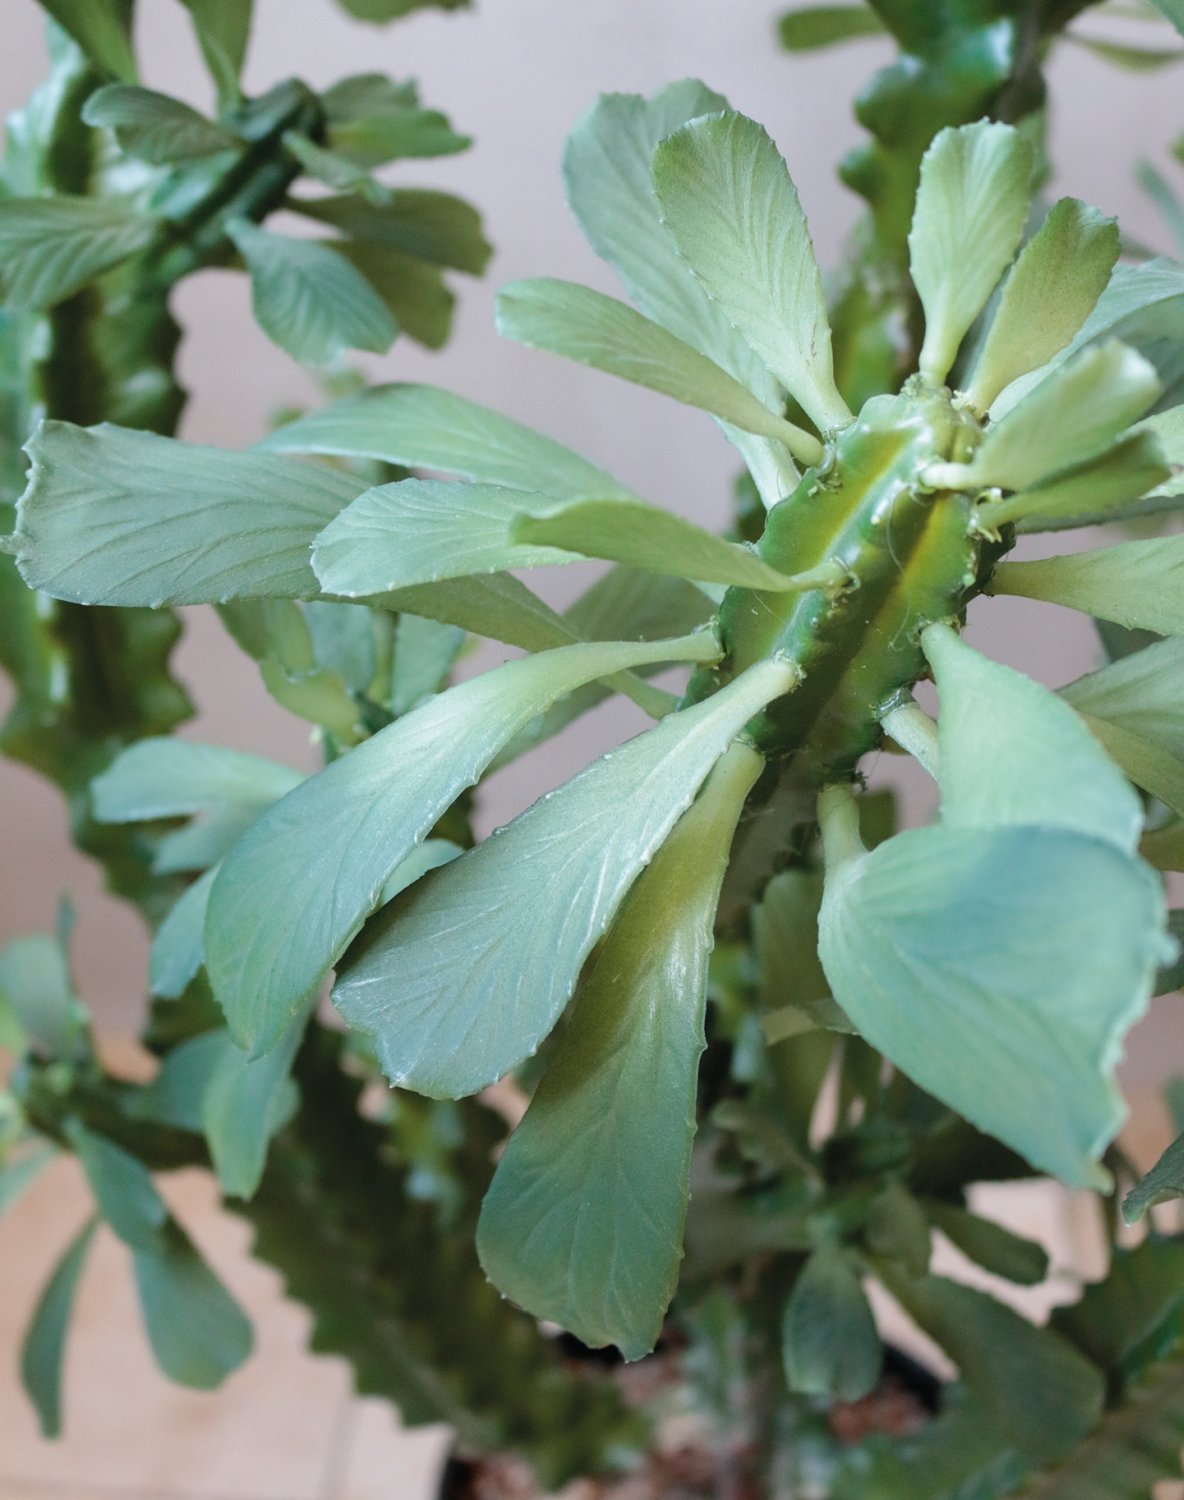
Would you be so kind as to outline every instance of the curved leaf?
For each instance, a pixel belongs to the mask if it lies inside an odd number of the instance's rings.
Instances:
[[[790,52],[803,52],[827,47],[842,41],[884,35],[886,27],[877,14],[865,4],[829,4],[804,6],[784,13],[777,24],[782,45]]]
[[[78,1158],[105,1222],[133,1250],[153,1247],[168,1216],[168,1211],[155,1186],[150,1172],[141,1162],[115,1143],[88,1129],[76,1118],[66,1123],[65,1133]]]
[[[169,1220],[152,1248],[137,1251],[134,1256],[135,1276],[143,1318],[155,1359],[163,1372],[178,1384],[204,1390],[217,1388],[250,1354],[253,1343],[250,1322],[175,1221]]]
[[[217,807],[271,803],[304,780],[303,774],[266,758],[218,746],[205,745],[170,737],[142,740],[124,750],[91,785],[92,807],[98,821],[119,823],[190,815]]]
[[[43,1437],[52,1438],[61,1434],[61,1376],[65,1341],[78,1283],[89,1247],[99,1221],[96,1215],[88,1220],[60,1260],[43,1290],[22,1344],[20,1369],[22,1384],[37,1412]]]
[[[100,70],[133,84],[137,75],[131,37],[133,0],[38,0],[42,7],[74,40],[86,55]]]
[[[991,529],[1013,522],[1021,532],[1064,529],[1109,521],[1122,522],[1134,516],[1179,508],[1184,501],[1156,499],[1156,489],[1169,473],[1159,441],[1151,431],[1135,429],[1090,462],[1062,471],[1036,487],[980,506],[977,513],[980,523]]]
[[[346,1021],[371,1036],[388,1078],[432,1096],[457,1097],[477,1091],[532,1053],[551,1029],[575,987],[583,962],[608,925],[631,884],[657,851],[723,751],[762,706],[792,686],[794,672],[785,664],[769,661],[752,667],[716,695],[676,715],[606,756],[394,905],[345,967],[333,995]]]
[[[186,889],[170,910],[153,936],[149,964],[149,986],[151,994],[168,999],[180,998],[201,967],[204,955],[203,927],[210,893],[220,865],[214,864]]]
[[[378,245],[436,265],[478,276],[483,274],[494,251],[484,236],[481,214],[465,200],[450,194],[427,189],[388,188],[383,186],[381,203],[372,203],[354,194],[308,199],[289,198],[287,206],[307,217],[329,225],[354,242]]]
[[[151,89],[121,84],[110,84],[98,90],[88,98],[81,114],[86,124],[113,129],[121,148],[130,155],[154,165],[195,160],[229,150],[244,149],[244,142],[181,101]]]
[[[40,198],[8,198],[0,203],[0,276],[7,303],[15,308],[48,308],[60,303],[99,276],[146,247],[158,232],[159,222],[138,212],[127,201],[113,197],[83,197],[62,193]]]
[[[851,1258],[839,1245],[821,1247],[810,1256],[794,1284],[782,1322],[782,1343],[787,1382],[792,1391],[810,1395],[833,1395],[844,1401],[856,1401],[869,1394],[879,1379],[883,1362],[883,1348],[872,1311]]]
[[[218,90],[219,101],[224,105],[237,102],[239,95],[239,79],[245,59],[250,33],[254,0],[181,0],[191,15],[193,25],[205,62]]]
[[[654,1346],[676,1285],[688,1196],[699,1056],[705,1047],[704,1010],[716,904],[737,819],[764,761],[744,746],[728,752],[631,891],[582,983],[572,1018],[523,1119],[508,1142],[484,1201],[476,1239],[482,1265],[495,1286],[533,1315],[554,1320],[593,1347],[616,1343],[627,1359],[639,1358]]]
[[[1073,608],[1129,628],[1142,628],[1166,635],[1184,633],[1184,537],[1172,536],[1126,542],[1094,551],[1022,562],[1003,562],[995,568],[989,592],[1030,597]]]

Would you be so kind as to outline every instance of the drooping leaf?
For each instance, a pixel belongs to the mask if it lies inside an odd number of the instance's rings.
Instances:
[[[699,1056],[705,1047],[704,1012],[715,908],[736,821],[763,762],[755,752],[738,745],[717,765],[697,799],[632,889],[580,989],[575,1012],[522,1121],[504,1151],[483,1204],[476,1241],[483,1266],[496,1287],[535,1316],[555,1320],[592,1347],[615,1343],[629,1360],[652,1349],[677,1282],[687,1202]]]
[[[996,828],[1035,825],[1069,829],[1107,841],[1128,852],[1135,848],[1142,826],[1142,809],[1137,795],[1073,712],[1053,693],[1021,673],[985,657],[967,645],[949,626],[931,626],[924,634],[923,647],[932,666],[940,695],[939,734],[943,825],[952,828]]]
[[[778,150],[761,126],[741,115],[725,113],[690,122],[667,138],[654,153],[654,188],[666,226],[697,278],[758,355],[823,432],[850,420],[850,413],[834,386],[829,322],[817,262],[797,193]]]
[[[1155,367],[1134,351],[1113,340],[1086,348],[1063,363],[999,421],[990,423],[970,466],[976,483],[1018,491],[1040,483],[1056,472],[1081,463],[1100,453],[1152,406],[1161,388]]]
[[[312,539],[362,488],[361,482],[323,466],[303,465],[266,455],[232,453],[108,425],[87,429],[60,422],[45,422],[27,446],[32,463],[29,485],[18,506],[15,542],[21,574],[30,586],[77,603],[147,605],[218,602],[237,597],[308,597],[319,589],[308,557]]]
[[[159,222],[141,213],[123,199],[109,196],[91,198],[61,193],[51,197],[31,198],[10,197],[0,203],[0,276],[6,303],[15,308],[48,308],[62,301],[147,246],[158,232]]]
[[[137,72],[131,41],[133,0],[38,0],[42,7],[69,34],[98,69],[129,83],[136,82]]]
[[[983,1269],[1021,1285],[1037,1285],[1046,1278],[1049,1268],[1049,1257],[1043,1246],[1010,1231],[992,1221],[952,1204],[936,1200],[925,1202],[925,1209],[935,1228],[939,1230],[959,1249]]]
[[[1129,1224],[1135,1224],[1156,1204],[1184,1197],[1184,1134],[1169,1145],[1154,1165],[1125,1197],[1122,1206],[1124,1219]]]
[[[88,1220],[58,1263],[42,1293],[22,1344],[20,1369],[22,1384],[37,1412],[42,1434],[46,1438],[59,1437],[61,1430],[61,1393],[62,1363],[67,1332],[77,1287],[93,1235],[99,1221],[96,1215]]]
[[[1130,628],[1141,628],[1165,635],[1184,633],[1184,537],[1171,536],[1121,543],[1094,551],[1021,562],[1003,562],[995,568],[989,592],[1031,597],[1073,608]]]
[[[253,311],[263,331],[296,359],[309,363],[326,363],[350,348],[385,353],[399,331],[383,300],[364,276],[327,244],[290,238],[260,228],[240,217],[227,222],[226,231],[243,256],[251,276]]]
[[[346,240],[332,242],[333,251],[355,269],[381,300],[398,329],[428,349],[440,349],[449,338],[456,299],[447,284],[442,268],[384,245]]]
[[[183,102],[153,90],[124,84],[110,84],[88,97],[82,113],[85,124],[113,129],[121,149],[153,166],[195,160],[225,151],[244,148],[242,141]]]
[[[204,1390],[216,1388],[250,1353],[253,1341],[249,1320],[175,1221],[169,1220],[152,1246],[134,1253],[135,1276],[142,1314],[154,1356],[161,1370],[178,1384]]]
[[[1040,485],[980,506],[979,516],[990,529],[1013,522],[1021,532],[1057,530],[1109,521],[1124,521],[1136,515],[1156,513],[1176,508],[1184,502],[1155,498],[1157,485],[1170,473],[1157,438],[1151,432],[1137,429],[1128,433],[1095,459],[1056,474]]]
[[[604,497],[631,498],[631,493],[605,472],[558,443],[484,407],[449,392],[423,385],[392,385],[373,388],[275,430],[256,446],[267,452],[362,457],[455,474],[477,482],[549,494],[564,499]]]
[[[209,895],[220,865],[212,864],[178,899],[153,936],[149,965],[149,986],[152,994],[168,999],[179,998],[200,969],[204,954],[203,930]]]
[[[339,0],[345,10],[358,19],[379,24],[399,18],[416,10],[430,7],[447,11],[468,7],[472,0]]]
[[[509,663],[431,699],[327,767],[277,803],[232,851],[215,883],[206,922],[207,963],[213,986],[239,1043],[259,1051],[274,1043],[287,1021],[339,957],[380,899],[387,879],[463,789],[474,783],[502,746],[555,699],[587,681],[694,647],[682,642],[666,645],[579,645]]]
[[[330,225],[351,240],[378,245],[439,266],[477,275],[484,273],[493,250],[484,235],[480,213],[463,199],[430,189],[386,189],[387,198],[379,205],[353,195],[289,200],[289,206],[309,218]]]
[[[297,1091],[289,1075],[307,1023],[307,1013],[297,1015],[266,1057],[251,1061],[226,1032],[221,1034],[223,1044],[201,1098],[200,1116],[220,1188],[226,1196],[250,1200],[261,1182],[270,1139],[292,1116],[298,1104]]]
[[[239,95],[239,79],[245,59],[251,26],[254,0],[181,0],[191,14],[194,29],[207,67],[216,85],[220,102],[225,105],[237,102]]]
[[[629,886],[660,847],[720,755],[758,709],[793,684],[792,670],[771,660],[752,667],[710,699],[676,714],[604,758],[395,904],[346,965],[333,994],[345,1020],[371,1036],[387,1077],[432,1096],[455,1097],[475,1092],[533,1052],[552,1027],[574,988],[583,962],[610,922]]]
[[[909,241],[911,275],[925,312],[925,336],[920,358],[920,371],[937,383],[945,380],[963,340],[1017,249],[1028,209],[1033,161],[1030,147],[1015,128],[986,121],[940,131],[924,156]]]
[[[565,564],[594,556],[670,574],[771,590],[796,587],[788,578],[761,561],[751,550],[730,542],[670,512],[638,500],[604,499],[560,501],[553,496],[483,484],[411,479],[373,488],[352,504],[315,539],[312,564],[325,591],[343,597],[367,596],[440,580],[513,569]]]
[[[154,1245],[168,1216],[168,1211],[155,1186],[150,1172],[141,1162],[115,1143],[88,1129],[75,1117],[66,1123],[65,1134],[80,1162],[104,1220],[119,1237],[134,1250],[150,1248]]]
[[[988,410],[1001,390],[1018,378],[1041,367],[1072,340],[1094,308],[1107,283],[1119,255],[1119,236],[1116,222],[1075,199],[1064,198],[1055,203],[1037,234],[1025,245],[1003,287],[1000,302],[968,386],[967,396],[978,411]]]
[[[498,332],[522,344],[555,353],[655,390],[713,414],[735,426],[781,442],[808,461],[816,461],[822,452],[815,440],[761,404],[746,387],[704,355],[628,305],[583,286],[550,278],[538,278],[505,286],[496,299]]]
[[[13,939],[0,952],[0,992],[15,1015],[24,1034],[44,1056],[52,1059],[76,1057],[87,1049],[88,1024],[85,1010],[75,994],[65,951],[60,941],[46,934]]]
[[[797,1279],[786,1307],[782,1327],[782,1344],[787,1380],[791,1390],[808,1395],[833,1395],[844,1401],[857,1401],[876,1387],[883,1361],[883,1348],[871,1309],[856,1270],[847,1252],[837,1245],[821,1247],[812,1254]]]
[[[91,783],[92,805],[96,817],[105,822],[129,822],[189,815],[225,805],[256,805],[275,801],[302,781],[303,775],[273,760],[240,751],[169,737],[143,740],[121,752],[108,769]]]
[[[786,12],[779,18],[778,31],[782,45],[791,52],[804,52],[827,47],[842,41],[883,35],[886,27],[877,14],[865,4],[810,5]]]
[[[927,828],[898,835],[872,852],[831,868],[822,912],[820,953],[836,999],[868,1040],[922,1087],[1050,1173],[1082,1187],[1105,1180],[1095,1160],[1119,1129],[1125,1111],[1112,1079],[1124,1032],[1145,1010],[1157,966],[1167,955],[1162,891],[1152,872],[1114,845],[1065,826]]]

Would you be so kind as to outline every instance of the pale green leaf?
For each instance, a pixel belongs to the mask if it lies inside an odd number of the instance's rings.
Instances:
[[[225,229],[244,259],[251,276],[253,313],[265,333],[295,358],[308,363],[327,363],[350,348],[385,353],[397,335],[397,327],[383,300],[364,275],[328,245],[274,234],[240,218],[229,220]]]
[[[192,883],[175,903],[153,936],[149,964],[149,986],[152,994],[169,999],[179,998],[200,969],[204,955],[203,927],[210,892],[220,865],[214,864]]]
[[[286,131],[283,137],[284,148],[297,160],[308,176],[337,191],[355,194],[367,204],[377,206],[389,202],[390,190],[371,176],[366,169],[350,159],[328,150],[297,131]]]
[[[1169,473],[1159,441],[1152,432],[1134,429],[1094,460],[1064,471],[1033,488],[981,506],[978,514],[982,523],[991,529],[1013,521],[1020,532],[1058,530],[1111,521],[1123,522],[1135,516],[1180,508],[1184,501],[1156,496],[1160,481]]]
[[[278,802],[234,848],[215,883],[206,922],[207,963],[213,986],[240,1044],[264,1051],[341,954],[381,899],[387,879],[461,792],[476,781],[503,745],[556,699],[589,680],[694,648],[685,641],[663,645],[576,645],[505,664],[429,700],[342,757]]]
[[[56,938],[44,934],[12,939],[0,952],[0,995],[7,1001],[25,1034],[41,1053],[50,1058],[73,1058],[86,1049],[87,1014],[75,994],[64,949]]]
[[[1093,724],[1102,721],[1160,749],[1181,762],[1180,776],[1184,779],[1184,638],[1174,636],[1114,661],[1097,672],[1079,678],[1060,690],[1060,695]]]
[[[1162,745],[1130,731],[1119,723],[1104,719],[1093,719],[1083,714],[1086,723],[1113,760],[1120,765],[1131,780],[1176,811],[1184,814],[1184,760]]]
[[[136,605],[208,603],[239,597],[314,595],[318,588],[308,555],[313,538],[362,488],[361,481],[323,467],[262,455],[229,452],[108,425],[86,430],[67,423],[45,422],[27,446],[32,462],[29,486],[18,504],[16,551],[22,575],[30,586],[77,603]]]
[[[689,633],[706,623],[715,612],[715,605],[699,588],[682,580],[666,578],[624,566],[617,566],[594,583],[567,608],[564,617],[586,640],[655,640]]]
[[[395,630],[394,661],[391,683],[391,710],[397,717],[405,714],[423,699],[441,690],[449,673],[467,638],[466,631],[404,612],[399,616]]]
[[[932,666],[940,697],[939,734],[943,824],[948,827],[985,828],[1031,825],[1069,829],[1108,841],[1129,853],[1135,848],[1143,822],[1139,798],[1075,713],[1057,695],[1021,673],[985,657],[967,645],[949,626],[930,626],[921,643]]]
[[[878,15],[865,4],[825,4],[806,6],[783,13],[777,25],[782,45],[789,51],[802,52],[825,48],[842,41],[884,35],[885,27]]]
[[[66,1336],[77,1287],[98,1219],[92,1216],[69,1246],[43,1290],[22,1344],[20,1369],[22,1384],[37,1412],[42,1435],[48,1439],[60,1435],[62,1366]]]
[[[823,432],[850,421],[850,413],[834,386],[829,325],[819,269],[797,193],[775,145],[761,126],[741,115],[726,112],[690,122],[661,143],[653,157],[654,186],[664,224],[709,296],[716,301],[758,356],[793,395]]]
[[[996,567],[990,585],[990,592],[1035,598],[1072,608],[1130,628],[1143,628],[1163,635],[1184,634],[1184,536],[1172,536],[1126,542],[1098,550],[1023,562],[1003,562]]]
[[[1125,1032],[1146,1008],[1157,966],[1167,956],[1163,894],[1152,872],[1114,845],[1064,827],[962,827],[910,831],[829,870],[821,921],[820,953],[836,999],[868,1040],[923,1088],[1044,1170],[1078,1186],[1096,1186],[1105,1178],[1095,1161],[1117,1132],[1125,1112],[1112,1078]]]
[[[973,483],[1019,491],[1037,484],[1055,472],[1081,463],[1100,453],[1152,406],[1161,388],[1156,369],[1140,355],[1114,340],[1088,347],[1063,363],[1000,420],[991,422],[969,466]]]
[[[688,1196],[699,1056],[703,1050],[707,973],[716,905],[737,818],[763,762],[753,751],[739,745],[727,754],[631,891],[582,983],[572,1018],[523,1119],[503,1153],[483,1204],[476,1241],[483,1266],[496,1287],[532,1314],[557,1322],[592,1347],[616,1344],[627,1359],[640,1358],[654,1346],[676,1285]]]
[[[349,157],[365,167],[375,167],[391,161],[410,158],[431,158],[466,151],[472,139],[454,131],[445,115],[438,111],[416,107],[407,107],[398,111],[385,110],[379,113],[330,121],[326,134],[327,142],[331,149]]]
[[[56,305],[151,243],[158,230],[159,222],[142,214],[123,199],[108,196],[89,198],[62,193],[43,198],[8,198],[0,203],[0,281],[3,285],[6,303],[15,308],[46,308]]]
[[[1124,1199],[1122,1206],[1123,1216],[1127,1224],[1135,1224],[1156,1204],[1184,1197],[1184,1134],[1170,1144],[1154,1165]]]
[[[1184,254],[1184,203],[1164,176],[1148,162],[1142,162],[1137,169],[1136,176],[1139,183],[1155,204],[1176,242],[1177,254]]]
[[[1169,66],[1184,60],[1184,52],[1179,48],[1151,48],[1131,46],[1069,32],[1067,38],[1109,63],[1138,72],[1146,72]],[[1149,0],[1154,4],[1158,0]]]
[[[371,1037],[388,1078],[429,1095],[454,1097],[476,1092],[532,1053],[550,1031],[574,989],[583,962],[612,919],[625,893],[661,845],[723,751],[760,707],[793,686],[793,669],[769,660],[751,668],[708,700],[673,715],[604,758],[397,902],[364,940],[340,976],[333,995],[346,1021]]]
[[[467,7],[472,0],[339,0],[343,7],[356,18],[376,24],[381,24],[428,7],[448,11]]]
[[[181,101],[153,90],[122,84],[112,84],[98,90],[87,99],[81,116],[88,125],[113,129],[121,148],[129,154],[154,166],[204,158],[227,150],[244,149],[244,142]]]
[[[563,499],[604,497],[631,498],[630,492],[602,470],[551,439],[464,398],[428,385],[378,386],[279,428],[256,446],[266,452],[361,457],[453,474],[478,482],[544,493]]]
[[[1157,413],[1137,425],[1136,433],[1149,432],[1158,442],[1166,462],[1173,468],[1175,474],[1152,491],[1152,495],[1168,495],[1177,494],[1184,490],[1184,480],[1179,476],[1184,467],[1184,404]]]
[[[883,1360],[883,1348],[869,1303],[850,1255],[839,1246],[824,1246],[813,1253],[798,1276],[786,1306],[782,1326],[782,1343],[787,1383],[792,1391],[808,1395],[833,1395],[844,1401],[855,1401],[867,1395],[879,1381]]]
[[[430,349],[442,348],[449,337],[456,300],[446,282],[442,268],[384,245],[347,240],[332,242],[332,252],[356,270],[382,302],[395,326],[410,338]]]
[[[734,426],[781,442],[811,463],[822,456],[817,441],[764,406],[749,390],[710,359],[628,305],[583,286],[550,278],[538,278],[509,284],[497,295],[498,332],[527,346],[548,351],[658,391],[681,402],[708,411]]]
[[[1175,27],[1178,31],[1184,34],[1184,0],[1149,0]]]
[[[171,737],[142,740],[122,751],[107,769],[91,783],[92,809],[98,821],[120,823],[190,815],[214,808],[237,805],[255,806],[272,802],[300,783],[304,775],[269,759],[223,747],[206,745]]]
[[[1007,384],[1040,367],[1070,343],[1092,311],[1105,288],[1118,257],[1120,242],[1116,222],[1077,200],[1064,197],[1053,206],[1037,234],[1025,245],[1004,285],[999,304],[966,391],[976,410],[986,411]]]
[[[202,1390],[214,1389],[247,1358],[252,1346],[251,1326],[247,1318],[175,1221],[169,1221],[152,1249],[135,1252],[134,1268],[142,1315],[156,1362],[164,1373],[179,1384]]]
[[[134,0],[38,0],[42,7],[73,39],[99,70],[132,84],[136,81],[137,71],[132,46],[132,21]]]
[[[651,177],[652,154],[662,140],[691,119],[727,108],[727,101],[692,79],[673,84],[648,101],[637,95],[605,94],[577,124],[568,139],[564,157],[564,175],[570,205],[593,249],[612,266],[640,310],[715,362],[750,389],[764,406],[777,411],[784,401],[784,390],[697,281],[661,223]],[[797,482],[797,469],[784,446],[725,427],[725,433],[743,455],[767,507],[785,497]]]
[[[153,1247],[168,1217],[168,1211],[155,1186],[150,1172],[140,1161],[110,1140],[88,1129],[78,1119],[69,1119],[65,1127],[66,1137],[78,1158],[103,1218],[115,1233],[134,1250]]]
[[[1031,149],[1018,131],[1009,126],[985,121],[940,131],[924,156],[909,242],[911,274],[925,313],[925,336],[920,358],[921,373],[939,384],[946,379],[961,344],[1017,249],[1028,212],[1033,161]]]
[[[308,1020],[306,1011],[293,1019],[268,1055],[255,1061],[248,1058],[227,1033],[221,1033],[222,1046],[202,1095],[199,1113],[220,1188],[225,1196],[246,1199],[253,1197],[262,1178],[270,1139],[294,1114],[299,1098],[289,1075]]]
[[[484,236],[481,215],[471,204],[450,194],[427,189],[383,188],[384,200],[379,205],[353,195],[288,200],[288,206],[305,216],[330,225],[350,240],[377,245],[441,266],[480,276],[486,270],[493,249]]]
[[[1037,1285],[1045,1279],[1049,1270],[1049,1256],[1043,1246],[1036,1242],[1017,1235],[997,1224],[956,1205],[931,1199],[924,1206],[932,1224],[968,1257],[989,1272],[1021,1285]]]
[[[239,96],[239,79],[245,59],[250,33],[254,0],[181,0],[191,14],[195,32],[208,69],[217,87],[219,99],[224,105],[236,102]]]

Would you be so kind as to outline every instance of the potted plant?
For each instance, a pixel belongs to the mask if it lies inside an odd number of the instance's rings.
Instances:
[[[504,288],[497,317],[507,337],[664,392],[715,417],[747,467],[734,539],[647,502],[582,455],[444,389],[401,384],[356,392],[232,454],[121,426],[40,425],[9,546],[26,585],[90,612],[210,603],[320,730],[328,764],[308,779],[257,758],[150,734],[87,780],[90,814],[164,865],[202,871],[169,909],[152,942],[154,1081],[134,1088],[99,1066],[55,945],[20,951],[0,976],[24,1055],[12,1083],[13,1134],[78,1153],[104,1220],[131,1247],[150,1330],[169,1373],[210,1385],[245,1353],[245,1331],[164,1212],[151,1172],[203,1159],[316,1321],[315,1346],[348,1354],[362,1389],[390,1395],[407,1420],[451,1420],[474,1494],[521,1483],[516,1456],[550,1489],[583,1474],[660,1495],[1139,1496],[1177,1468],[1184,1427],[1184,1242],[1153,1229],[1041,1329],[1000,1300],[930,1270],[933,1232],[1013,1283],[1043,1280],[1045,1252],[972,1211],[973,1184],[1045,1175],[1096,1193],[1116,1224],[1181,1191],[1179,1142],[1140,1183],[1113,1143],[1124,1114],[1112,1077],[1125,1031],[1180,974],[1161,872],[1181,868],[1182,538],[1157,530],[1178,506],[1184,438],[1179,382],[1184,273],[1170,261],[1123,261],[1116,225],[1076,199],[1037,203],[1042,56],[1077,7],[939,7],[924,28],[910,6],[874,6],[903,51],[861,104],[874,143],[846,168],[871,210],[830,312],[800,201],[772,137],[700,82],[598,100],[573,130],[564,167],[570,206],[634,305],[548,278]],[[476,845],[467,822],[471,787],[614,692],[629,696],[655,723]],[[1109,664],[1054,693],[964,643],[966,612],[1021,595],[1084,611],[1112,628]],[[886,744],[915,757],[941,786],[938,822],[898,832],[890,798],[865,790],[866,756]],[[866,1294],[874,1281],[951,1357],[959,1379],[940,1388],[884,1345]],[[90,1225],[52,1279],[25,1356],[51,1415],[61,1332]],[[584,558],[614,565],[561,616],[516,575]],[[1132,521],[1151,531],[1038,560],[1010,556],[1023,534]],[[468,632],[520,647],[522,656],[458,684],[448,674]],[[786,24],[789,41],[870,24],[812,12]],[[648,679],[672,662],[690,669],[674,695]],[[317,1008],[329,974],[344,1035]],[[941,705],[935,722],[913,696],[931,678]],[[392,1087],[369,1112],[358,1096],[378,1076]],[[352,191],[375,193],[354,152]],[[228,230],[249,264],[253,232]]]

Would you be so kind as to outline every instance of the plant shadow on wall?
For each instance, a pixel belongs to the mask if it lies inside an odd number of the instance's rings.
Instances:
[[[552,1488],[577,1475],[642,1474],[654,1494],[871,1497],[1140,1496],[1178,1469],[1184,1434],[1184,1241],[1161,1228],[1117,1249],[1119,1202],[1132,1223],[1184,1188],[1179,1141],[1140,1183],[1114,1142],[1125,1113],[1113,1076],[1125,1032],[1181,974],[1162,878],[1184,855],[1184,536],[1166,533],[1184,489],[1184,271],[1170,261],[1122,262],[1116,225],[1075,199],[1040,202],[1039,59],[1075,6],[1035,30],[1031,7],[999,5],[988,72],[955,68],[952,56],[980,57],[987,22],[956,4],[938,8],[956,48],[900,73],[934,93],[921,144],[871,123],[884,172],[864,177],[874,216],[830,317],[797,191],[769,134],[699,82],[601,99],[573,130],[564,165],[570,206],[636,306],[555,279],[520,282],[500,294],[498,324],[507,337],[664,392],[715,417],[746,463],[739,541],[722,538],[640,498],[584,457],[465,398],[422,385],[380,386],[293,421],[238,455],[144,431],[51,418],[36,430],[9,548],[27,586],[101,621],[107,611],[211,603],[320,730],[328,764],[311,778],[258,758],[152,734],[86,779],[94,825],[155,851],[156,869],[199,871],[157,926],[151,954],[153,1082],[134,1088],[101,1069],[57,939],[10,948],[0,973],[13,1073],[8,1181],[20,1186],[50,1149],[79,1155],[102,1218],[131,1248],[149,1329],[166,1372],[211,1385],[245,1355],[248,1330],[165,1213],[151,1173],[205,1161],[316,1322],[313,1347],[347,1354],[361,1389],[390,1396],[409,1422],[446,1419],[489,1478],[517,1454]],[[1095,1193],[1115,1241],[1109,1274],[1039,1329],[998,1299],[929,1270],[934,1229],[995,1275],[1030,1286],[1049,1273],[1044,1251],[969,1209],[971,1185],[1044,1175]],[[468,789],[614,692],[629,696],[657,722],[472,848]],[[1055,692],[969,648],[959,634],[971,601],[1019,595],[1083,611],[1110,626],[1111,663]],[[936,1412],[877,1419],[887,1360],[864,1287],[881,1285],[958,1366]],[[56,1425],[62,1334],[93,1220],[54,1273],[26,1344],[25,1373],[48,1426]],[[887,742],[916,757],[941,785],[936,825],[897,832],[891,798],[864,790],[865,758]],[[1139,536],[1029,562],[1008,557],[1023,534],[1138,521]],[[615,566],[561,616],[515,574],[587,559]],[[519,658],[455,686],[447,679],[468,631],[521,648]],[[917,42],[899,5],[875,7],[909,59]],[[331,971],[345,1036],[313,1016]],[[672,662],[691,669],[677,697],[647,679]],[[363,1084],[381,1075],[393,1086],[376,1110],[358,1111]],[[513,1090],[526,1112],[510,1136],[495,1104]],[[662,1432],[674,1415],[695,1438],[672,1454]],[[941,706],[935,723],[912,696],[931,677]],[[890,178],[908,190],[889,215],[876,186]],[[250,265],[253,231],[227,230]],[[636,1368],[591,1356],[613,1346]]]

